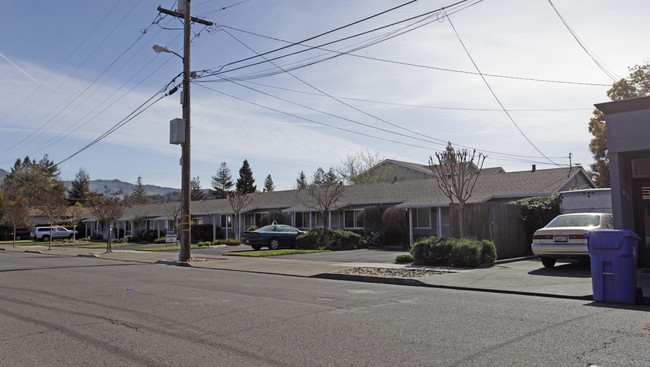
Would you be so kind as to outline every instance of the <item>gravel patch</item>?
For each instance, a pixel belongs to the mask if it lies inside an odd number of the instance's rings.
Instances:
[[[420,269],[398,268],[361,267],[353,267],[355,268],[346,269],[339,272],[340,274],[384,277],[399,278],[413,278],[436,275],[439,275],[452,272],[445,269]]]

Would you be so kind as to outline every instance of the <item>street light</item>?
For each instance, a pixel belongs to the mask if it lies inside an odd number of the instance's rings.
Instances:
[[[184,63],[184,61],[183,57],[179,54],[171,50],[166,47],[162,46],[156,44],[156,45],[153,46],[153,50],[157,53],[171,53],[177,56],[183,60]]]
[[[158,45],[153,45],[153,50],[158,53],[164,52],[174,54],[183,60],[183,92],[181,100],[183,111],[183,119],[185,122],[185,139],[182,144],[182,184],[181,191],[182,195],[181,204],[181,247],[178,261],[187,262],[191,261],[191,212],[190,207],[191,203],[190,188],[191,177],[190,156],[191,151],[190,146],[190,63],[190,44],[189,33],[190,35],[189,3],[185,21],[184,57],[166,47]]]

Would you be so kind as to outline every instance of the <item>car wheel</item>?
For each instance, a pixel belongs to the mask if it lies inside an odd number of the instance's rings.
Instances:
[[[49,242],[50,237],[47,235],[45,235],[42,237],[42,241],[45,242]]]
[[[280,244],[278,239],[277,238],[273,238],[269,243],[269,246],[268,246],[270,250],[276,250],[278,249]]]
[[[252,248],[256,251],[260,250],[262,246],[258,245],[251,245]]]
[[[556,259],[547,257],[541,257],[541,261],[545,268],[553,268],[556,262]]]

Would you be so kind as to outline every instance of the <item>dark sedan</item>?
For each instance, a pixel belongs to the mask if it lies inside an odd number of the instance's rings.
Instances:
[[[247,231],[243,233],[242,240],[243,243],[251,246],[255,250],[259,250],[265,246],[272,250],[278,249],[281,246],[288,246],[292,248],[295,248],[297,237],[305,232],[289,225],[275,224],[265,226],[253,231]]]

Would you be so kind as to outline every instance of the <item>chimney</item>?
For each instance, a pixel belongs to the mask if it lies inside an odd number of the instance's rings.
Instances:
[[[535,172],[536,170],[536,164],[532,164],[532,168],[531,172]]]

